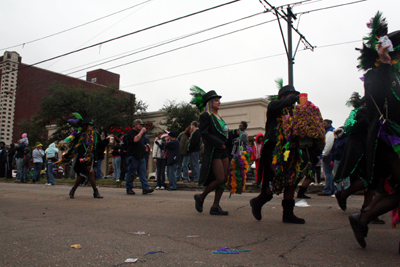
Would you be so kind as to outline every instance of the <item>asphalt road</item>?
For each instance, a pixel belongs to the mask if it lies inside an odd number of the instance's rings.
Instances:
[[[295,214],[307,220],[305,225],[282,224],[281,196],[276,197],[263,207],[263,220],[257,221],[252,217],[249,201],[256,193],[246,193],[229,197],[228,192],[223,195],[221,206],[230,212],[229,216],[221,217],[208,215],[214,193],[209,195],[204,205],[205,211],[201,214],[195,211],[193,196],[195,192],[187,191],[157,191],[149,195],[142,195],[138,189],[135,196],[126,195],[123,188],[98,188],[105,199],[93,199],[91,187],[78,188],[74,199],[68,199],[69,186],[50,186],[31,184],[0,183],[0,266],[217,266],[400,266],[399,244],[400,238],[399,230],[391,228],[389,214],[383,215],[386,225],[370,225],[366,249],[362,249],[355,240],[348,222],[347,216],[358,211],[362,202],[362,196],[352,196],[348,202],[348,209],[345,213],[339,209],[334,198],[314,195],[307,202],[311,207],[295,207]],[[237,254],[213,254],[212,251],[225,247],[250,251]],[[123,263],[128,258],[138,258],[137,263]],[[70,248],[75,244],[81,244],[81,249]],[[156,254],[145,254],[153,251],[164,251]],[[145,231],[144,235],[134,234]]]

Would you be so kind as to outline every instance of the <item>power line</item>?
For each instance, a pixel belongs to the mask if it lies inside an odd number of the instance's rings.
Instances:
[[[191,72],[185,73],[167,77],[157,79],[149,81],[139,83],[131,85],[120,87],[122,88],[131,87],[159,81],[188,75],[201,72],[212,70],[216,69],[223,68],[246,63],[260,60],[274,57],[278,56],[285,55],[285,53],[279,53],[281,54],[277,54],[263,57],[254,59],[247,60],[219,66]]]
[[[21,44],[16,45],[5,48],[0,49],[1,50],[6,50],[12,48],[14,48],[20,46],[24,46],[27,44],[35,42],[41,40],[46,39],[53,36],[59,35],[59,34],[67,32],[92,23],[103,19],[114,15],[125,11],[131,9],[135,7],[143,4],[152,0],[147,0],[143,2],[127,8],[121,10],[110,14],[99,18],[82,24],[56,33],[51,34],[47,36],[42,37],[31,41],[25,42]]]
[[[131,64],[148,59],[155,57],[172,52],[185,48],[202,43],[219,38],[228,35],[242,31],[255,27],[263,25],[276,20],[276,19],[260,23],[250,26],[237,30],[227,33],[213,37],[203,40],[193,43],[176,48],[152,55],[139,59],[129,62],[125,63],[106,69],[107,70],[115,69],[116,68],[127,65]],[[81,76],[77,78],[81,78],[86,76]]]
[[[229,2],[209,8],[199,11],[186,15],[173,19],[157,24],[148,27],[129,33],[101,42],[82,48],[57,56],[44,60],[38,62],[24,67],[22,68],[26,68],[34,66],[62,57],[82,51],[97,46],[113,41],[132,35],[141,32],[161,26],[166,24],[180,20],[186,18],[202,13],[221,7],[237,2],[241,1],[239,0],[234,0],[230,2]],[[10,73],[15,71],[11,71],[1,74],[1,75]]]
[[[149,4],[149,2],[148,0],[146,5],[144,5],[138,9],[133,11],[133,12],[128,15],[112,25],[106,29],[105,29],[99,33],[82,44],[75,49],[77,49],[88,43],[92,40],[99,36],[103,33],[105,32],[130,16],[134,13],[135,13],[148,4]],[[54,62],[48,66],[46,67],[48,68],[54,65],[62,60],[64,58],[60,58],[60,59]]]
[[[122,88],[132,87],[141,85],[155,82],[169,79],[188,75],[202,72],[217,69],[238,65],[251,62],[270,58],[279,56],[286,55],[286,53],[278,53],[280,54],[276,54],[262,57],[233,63],[214,67],[209,68],[181,74],[161,78],[130,85],[121,87]],[[329,47],[347,44],[358,42],[360,42],[360,40],[356,40],[358,41],[351,41],[338,43],[319,46],[315,46],[316,49]],[[300,52],[306,51],[308,49],[302,49],[304,50],[300,50]]]
[[[328,9],[344,6],[358,3],[368,1],[366,0],[358,0],[360,1],[349,2],[351,3],[346,3],[338,5],[326,7],[318,9],[308,11],[297,13],[295,14],[298,15],[307,14],[312,12],[319,11],[323,10]]]
[[[179,37],[178,37],[145,47],[146,48],[140,48],[133,51],[136,51],[116,58],[105,61],[102,62],[91,66],[68,73],[65,75],[68,75],[98,66],[104,64],[118,60],[136,54],[162,46],[171,43],[190,37],[208,31],[224,26],[237,22],[257,16],[266,13],[266,11],[264,11],[238,19],[225,23],[215,26],[199,31],[195,32]]]

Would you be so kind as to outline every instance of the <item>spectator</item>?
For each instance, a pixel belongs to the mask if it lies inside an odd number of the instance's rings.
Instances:
[[[7,171],[6,173],[7,167],[7,153],[5,145],[5,143],[1,141],[0,144],[0,177],[6,177],[7,175]]]
[[[190,154],[188,150],[188,144],[190,136],[190,131],[191,127],[190,126],[185,129],[185,131],[180,133],[178,137],[175,139],[177,139],[179,143],[180,161],[176,163],[177,169],[176,176],[176,180],[179,181],[181,176],[181,170],[182,172],[182,176],[183,182],[188,182],[189,180],[189,168]],[[168,158],[167,156],[167,160],[168,162]]]
[[[332,121],[328,119],[323,120],[323,125],[326,131],[325,134],[325,146],[322,152],[322,159],[323,163],[322,163],[325,175],[325,186],[322,192],[319,192],[318,195],[323,196],[330,196],[334,194],[335,192],[334,180],[334,176],[332,172],[333,171],[330,161],[331,163],[331,151],[333,146],[334,140],[334,136],[333,132],[335,128],[333,127],[332,126]]]
[[[192,179],[195,183],[199,181],[200,168],[199,163],[199,156],[201,148],[201,135],[198,126],[198,122],[194,120],[191,124],[191,135],[189,141],[188,150],[190,154],[190,164],[192,172]]]
[[[145,133],[143,136],[144,136],[144,142],[146,151],[145,153],[146,169],[146,179],[147,177],[148,164],[150,152],[150,141],[148,137],[147,137]]]
[[[262,181],[261,182],[262,178],[260,177],[258,177],[258,170],[261,153],[263,142],[264,136],[262,133],[258,133],[254,141],[253,150],[252,154],[251,155],[251,160],[255,162],[256,170],[255,171],[256,182],[257,186],[260,186]]]
[[[99,137],[96,150],[97,162],[94,166],[93,168],[95,172],[95,178],[96,180],[101,179],[103,178],[102,167],[102,162],[104,159],[104,152],[106,148],[109,143],[109,139],[114,136],[112,135],[107,136],[104,140],[101,139],[101,135],[98,135]],[[89,178],[86,178],[86,182],[87,180]]]
[[[127,194],[134,195],[135,193],[133,190],[133,181],[135,173],[137,172],[139,176],[140,181],[142,185],[142,194],[148,194],[153,192],[155,190],[150,188],[148,183],[146,179],[146,166],[145,155],[146,151],[143,134],[147,131],[143,126],[142,128],[143,123],[140,119],[136,119],[133,124],[134,124],[133,129],[128,132],[126,137],[124,140],[124,145],[123,150],[127,150],[127,159],[128,171],[125,176],[126,182],[126,186]]]
[[[335,175],[336,175],[338,167],[342,158],[344,151],[344,149],[348,139],[348,136],[344,131],[343,127],[340,127],[336,129],[335,128],[334,133],[335,140],[334,142],[331,153],[331,157],[333,162],[334,170]],[[337,191],[342,191],[346,189],[350,186],[350,180],[348,176],[347,178],[338,183],[337,184]]]
[[[117,182],[120,181],[121,169],[121,143],[123,135],[122,133],[118,134],[116,138],[114,138],[113,146],[112,150],[113,162],[113,177]]]
[[[240,136],[241,137],[238,137],[233,140],[233,148],[231,154],[231,155],[238,154],[242,151],[247,151],[248,141],[248,133],[246,132],[247,126],[247,122],[245,121],[241,121],[241,122],[239,125],[239,130],[241,131]]]
[[[30,155],[30,149],[27,147],[25,147],[24,150],[23,164],[23,168],[21,182],[25,183],[29,182],[29,176],[30,178],[29,172],[31,156]]]
[[[22,178],[23,168],[24,152],[24,148],[27,147],[23,144],[21,143],[14,149],[16,150],[15,157],[16,164],[17,170],[17,177],[15,182],[21,182]]]
[[[14,160],[15,152],[15,145],[12,143],[8,149],[7,154],[7,178],[13,178],[12,175],[12,170],[15,169],[15,158]]]
[[[20,144],[22,144],[26,146],[30,145],[29,144],[29,141],[26,133],[23,133],[22,135],[22,139],[20,140]]]
[[[181,155],[180,154],[180,143],[178,139],[176,137],[176,133],[173,129],[168,133],[167,140],[165,146],[167,150],[167,173],[169,182],[169,186],[168,190],[170,191],[173,190],[177,190],[176,178],[175,174],[176,166],[180,160]]]
[[[55,163],[57,160],[57,154],[59,151],[57,147],[56,149],[55,143],[51,143],[47,149],[45,150],[46,158],[46,167],[45,165],[46,171],[46,177],[47,181],[46,185],[55,185],[53,170],[55,165]]]
[[[43,152],[42,147],[43,145],[39,142],[37,142],[35,148],[32,153],[33,160],[34,166],[34,171],[33,175],[32,180],[33,183],[38,182],[40,181],[40,177],[43,163],[44,151]]]
[[[156,164],[156,172],[157,178],[156,176],[157,183],[156,190],[164,190],[166,186],[165,183],[165,170],[167,158],[166,160],[165,136],[168,134],[163,135],[163,132],[159,132],[157,138],[156,136],[155,142],[153,148],[153,157],[154,161]]]

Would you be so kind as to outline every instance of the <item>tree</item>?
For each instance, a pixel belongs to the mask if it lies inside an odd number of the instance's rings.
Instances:
[[[95,121],[94,130],[106,134],[111,126],[127,126],[131,124],[132,119],[130,114],[135,114],[136,117],[140,117],[144,114],[147,107],[142,101],[137,101],[134,97],[132,98],[126,93],[120,91],[116,88],[106,87],[100,90],[89,90],[81,86],[77,87],[67,86],[64,84],[57,84],[47,89],[47,95],[41,100],[41,108],[33,118],[31,122],[25,122],[21,123],[24,129],[45,129],[46,126],[55,124],[57,129],[49,138],[50,142],[63,140],[70,134],[73,129],[67,120],[73,118],[72,112],[77,112],[84,118],[91,118]]]
[[[198,121],[199,117],[199,111],[195,106],[191,104],[186,102],[176,103],[176,101],[167,100],[167,101],[164,105],[160,110],[165,112],[166,116],[161,122],[160,125],[166,126],[167,130],[175,130],[178,134],[186,129],[190,125],[192,121]]]

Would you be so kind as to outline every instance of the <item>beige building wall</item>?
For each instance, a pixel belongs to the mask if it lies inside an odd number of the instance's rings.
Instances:
[[[247,131],[251,142],[259,132],[264,133],[265,131],[266,116],[268,101],[262,98],[252,99],[222,103],[219,112],[221,116],[227,124],[229,129],[233,130],[238,127],[241,121],[246,121],[248,125]],[[164,126],[159,125],[164,118],[164,112],[160,111],[156,111],[154,112],[149,112],[141,119],[147,122],[150,122],[156,127],[151,131],[152,135],[156,135],[159,130],[163,130]],[[112,161],[112,157],[109,152],[111,148],[111,143],[105,151],[106,155],[105,159],[102,164],[102,169],[104,176],[108,175],[110,165]],[[149,173],[155,172],[156,167],[152,157],[152,150],[155,137],[148,135],[150,141],[151,151],[149,159]],[[55,125],[48,126],[48,134],[49,136],[54,133],[56,129]],[[62,157],[62,152],[59,152],[59,157]],[[63,144],[63,139],[59,141]]]

